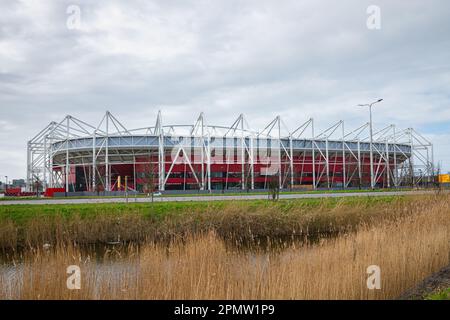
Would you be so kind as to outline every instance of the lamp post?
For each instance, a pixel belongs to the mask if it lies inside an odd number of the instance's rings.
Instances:
[[[5,192],[7,192],[8,184],[8,176],[5,176]]]
[[[375,186],[374,173],[373,153],[373,133],[372,114],[372,106],[375,104],[383,101],[383,99],[378,99],[377,101],[367,104],[360,104],[357,106],[365,107],[369,107],[370,120],[369,124],[370,130],[370,165],[371,185],[371,189],[373,190]]]

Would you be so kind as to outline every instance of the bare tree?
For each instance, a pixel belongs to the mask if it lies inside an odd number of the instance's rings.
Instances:
[[[34,186],[34,190],[36,193],[36,197],[39,197],[39,193],[41,189],[42,185],[41,181],[40,181],[39,177],[35,177],[36,180],[35,181],[33,185]]]
[[[155,175],[156,177],[155,170],[155,166],[152,160],[151,155],[149,161],[149,162],[144,168],[144,189],[145,187],[144,193],[145,191],[150,198],[151,195],[151,201],[154,202],[154,192],[156,188],[155,181]]]
[[[97,193],[97,197],[98,196],[101,190],[105,188],[103,188],[103,183],[101,177],[100,173],[99,175],[98,173],[97,176],[95,180],[95,190],[93,190]]]
[[[269,195],[273,201],[277,201],[279,198],[280,187],[279,183],[279,179],[278,174],[273,174],[275,175],[271,175],[268,182],[269,190]]]

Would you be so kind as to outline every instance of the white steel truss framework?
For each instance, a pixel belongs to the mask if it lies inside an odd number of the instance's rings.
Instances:
[[[132,165],[134,169],[133,185],[129,187],[136,189],[136,166],[145,162],[157,164],[157,189],[165,191],[174,174],[174,168],[180,165],[185,166],[184,180],[188,171],[194,186],[200,190],[211,190],[214,180],[212,166],[222,165],[226,176],[220,176],[226,188],[232,183],[240,189],[255,189],[257,185],[267,187],[266,180],[275,175],[281,189],[310,184],[315,189],[320,187],[329,188],[339,186],[343,188],[367,186],[368,179],[372,179],[379,187],[398,187],[404,185],[414,186],[422,183],[431,182],[434,175],[434,164],[433,144],[413,128],[397,130],[394,124],[373,133],[374,172],[367,178],[369,142],[368,123],[346,133],[345,123],[341,120],[320,133],[315,133],[315,119],[310,119],[291,132],[279,116],[274,119],[260,132],[251,130],[243,114],[236,119],[231,126],[216,126],[207,124],[202,112],[193,125],[164,125],[160,111],[154,126],[130,130],[108,111],[96,127],[69,115],[59,122],[52,122],[27,143],[27,186],[31,191],[37,182],[45,188],[63,188],[67,191],[74,190],[73,182],[74,168],[82,167],[87,189],[93,191],[100,185],[106,191],[112,191],[117,185],[111,179],[113,166],[120,164]],[[239,172],[235,171],[238,164]]]

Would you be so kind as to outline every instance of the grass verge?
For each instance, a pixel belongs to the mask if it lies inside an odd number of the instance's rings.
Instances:
[[[429,295],[424,299],[427,300],[450,300],[450,288],[448,288],[446,289]]]
[[[45,244],[70,243],[87,244],[117,241],[124,242],[171,241],[192,235],[213,231],[224,240],[236,244],[260,244],[301,240],[307,238],[311,240],[357,229],[362,224],[371,225],[386,219],[396,219],[421,209],[425,209],[434,202],[448,200],[450,195],[434,196],[362,197],[282,200],[275,202],[265,200],[241,201],[190,202],[186,203],[175,202],[135,204],[32,205],[20,205],[0,206],[0,248],[13,249],[20,247],[33,247]]]

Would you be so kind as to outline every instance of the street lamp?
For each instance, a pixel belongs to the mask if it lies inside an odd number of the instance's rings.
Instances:
[[[7,191],[8,183],[8,176],[5,176],[5,193]]]
[[[360,104],[357,106],[364,107],[369,107],[370,119],[370,160],[371,188],[373,190],[375,186],[374,173],[373,154],[373,135],[372,116],[372,106],[375,104],[383,101],[383,99],[378,99],[377,101],[367,104]]]

